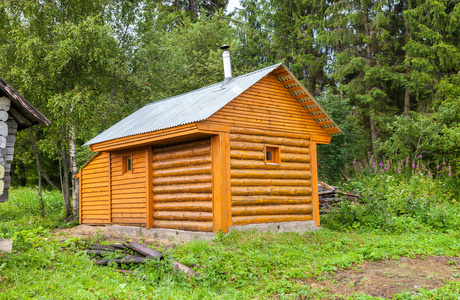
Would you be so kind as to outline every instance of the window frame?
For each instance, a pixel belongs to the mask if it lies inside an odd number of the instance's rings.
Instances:
[[[133,170],[133,154],[128,154],[130,155],[126,155],[122,156],[122,174],[132,174]],[[130,161],[130,165],[129,163]]]
[[[264,152],[264,158],[265,164],[274,165],[280,165],[281,161],[281,151],[279,146],[273,145],[265,145]],[[272,154],[272,158],[271,160],[267,159],[267,153],[268,153],[271,152]]]

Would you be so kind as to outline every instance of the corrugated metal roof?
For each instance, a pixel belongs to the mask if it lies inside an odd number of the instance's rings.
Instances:
[[[239,95],[282,64],[278,64],[250,73],[237,77],[224,88],[221,88],[221,82],[216,84],[183,94],[159,101],[148,104],[122,120],[89,141],[84,145],[90,145],[120,138],[174,127],[200,121],[208,118]]]
[[[284,64],[280,63],[236,78],[222,88],[222,82],[193,91],[149,104],[138,110],[87,142],[85,145],[90,145],[124,137],[146,133],[201,121],[208,118],[257,82],[261,79],[281,66],[280,70],[273,73],[293,96],[307,111],[318,124],[322,128],[330,135],[342,134],[340,129],[308,91]]]

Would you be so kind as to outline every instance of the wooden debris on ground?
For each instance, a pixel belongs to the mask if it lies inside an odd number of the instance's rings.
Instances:
[[[354,203],[359,202],[361,197],[360,195],[356,195],[350,192],[346,192],[342,191],[337,187],[329,185],[318,179],[318,188],[320,213],[326,213],[330,211],[332,206],[336,205],[340,202],[345,200]]]
[[[127,244],[111,244],[110,246],[94,244],[85,252],[90,255],[103,256],[110,255],[117,252],[121,254],[125,254],[126,256],[122,258],[110,259],[100,259],[95,261],[95,265],[107,265],[110,263],[115,263],[119,265],[124,264],[138,264],[150,259],[157,260],[162,260],[164,257],[161,252],[157,251],[139,243],[135,242]],[[180,270],[188,277],[192,276],[196,277],[198,274],[192,269],[172,259],[168,259],[175,269]],[[128,253],[128,249],[138,254],[133,255]]]

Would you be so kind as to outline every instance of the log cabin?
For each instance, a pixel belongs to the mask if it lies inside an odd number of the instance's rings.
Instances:
[[[340,129],[288,68],[283,64],[278,64],[232,79],[228,49],[223,47],[225,81],[147,105],[119,122],[86,143],[96,155],[78,172],[80,192],[80,223],[92,225],[111,224],[208,232],[228,231],[234,227],[265,223],[294,222],[308,222],[320,226],[317,175],[317,144],[328,144],[333,135],[342,134]]]
[[[16,138],[16,132],[28,128],[36,124],[42,124],[46,126],[50,124],[49,120],[4,80],[0,77],[0,202],[7,202],[11,180],[10,174],[14,151],[14,146]]]

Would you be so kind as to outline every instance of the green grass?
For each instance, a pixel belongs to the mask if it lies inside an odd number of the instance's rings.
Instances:
[[[46,198],[48,215],[43,219],[37,216],[39,212],[35,191],[31,189],[17,189],[12,191],[10,201],[0,205],[0,237],[14,239],[14,250],[12,254],[0,253],[0,299],[268,299],[336,299],[326,291],[310,290],[306,282],[310,278],[322,279],[325,274],[369,260],[390,259],[405,256],[410,257],[436,255],[458,256],[460,252],[460,233],[456,231],[435,232],[431,231],[393,234],[381,231],[339,232],[326,229],[304,234],[290,233],[277,234],[257,232],[233,233],[219,236],[212,242],[197,241],[179,245],[166,252],[186,265],[194,265],[201,275],[195,279],[188,279],[164,262],[152,262],[134,267],[134,274],[126,275],[118,273],[115,267],[94,266],[83,251],[87,245],[78,239],[60,242],[50,238],[49,229],[67,225],[59,221],[62,216],[61,198],[58,193],[48,192]],[[444,287],[430,291],[423,291],[415,296],[404,292],[395,299],[460,299],[460,283],[450,282]],[[355,295],[349,299],[376,299],[369,296]]]

